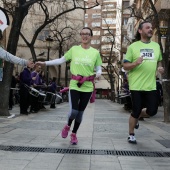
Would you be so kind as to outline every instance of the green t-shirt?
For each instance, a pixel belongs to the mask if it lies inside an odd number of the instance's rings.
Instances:
[[[69,51],[68,50],[64,56],[65,57],[67,61],[71,60],[70,67],[71,74],[75,75],[79,75],[87,77],[90,76],[94,75],[94,70],[95,66],[100,66],[102,63],[99,51],[91,47],[89,49],[85,49],[81,47],[81,45],[77,46],[73,46]],[[88,81],[86,81],[82,84],[80,88],[77,85],[78,80],[72,80],[71,79],[69,88],[72,89],[79,91],[86,92],[92,92],[93,90],[93,86],[92,82]]]
[[[142,63],[129,71],[128,70],[128,75],[129,89],[132,90],[147,91],[156,90],[156,78],[157,62],[162,60],[162,57],[160,47],[158,43],[152,41],[149,43],[147,43],[147,44],[140,41],[137,41],[129,46],[126,54],[124,62],[128,61],[129,62],[135,62],[138,58],[139,57],[143,55],[143,59],[144,59]]]

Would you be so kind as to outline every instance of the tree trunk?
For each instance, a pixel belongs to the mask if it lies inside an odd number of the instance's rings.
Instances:
[[[11,79],[14,65],[10,63],[6,62],[5,61],[4,71],[4,75],[3,80],[4,81],[0,82],[0,96],[1,94],[0,101],[0,116],[6,116],[10,115],[8,110],[9,96],[9,92],[11,84]],[[28,8],[26,8],[22,9],[21,7],[17,7],[15,11],[15,15],[13,20],[11,29],[10,33],[7,47],[7,51],[15,55],[16,53],[17,45],[19,37],[19,35],[21,27],[23,20],[26,15],[28,11]],[[26,2],[24,1],[26,0],[19,1],[23,3]]]
[[[35,46],[31,45],[29,46],[32,56],[34,62],[38,60],[37,59],[34,47]]]
[[[165,50],[165,54],[163,58],[164,67],[165,71],[163,75],[163,84],[162,82],[163,88],[163,97],[164,113],[164,121],[166,122],[170,121],[170,101],[169,103],[170,95],[170,74],[169,67],[170,63],[169,59],[170,53],[170,19],[169,17],[168,23],[168,27],[166,41]]]
[[[162,83],[163,87],[163,99],[164,113],[164,120],[165,122],[169,122],[170,120],[170,100],[169,102],[170,96],[170,82],[166,82],[166,81]]]

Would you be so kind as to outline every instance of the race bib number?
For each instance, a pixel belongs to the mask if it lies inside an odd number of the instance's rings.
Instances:
[[[144,57],[142,58],[145,59],[150,60],[154,59],[154,53],[153,49],[141,49],[140,52],[140,56]]]

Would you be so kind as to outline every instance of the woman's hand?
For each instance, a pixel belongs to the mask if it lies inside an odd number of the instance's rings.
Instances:
[[[45,66],[47,64],[44,62],[39,61],[35,63],[35,66],[40,65],[41,66]]]

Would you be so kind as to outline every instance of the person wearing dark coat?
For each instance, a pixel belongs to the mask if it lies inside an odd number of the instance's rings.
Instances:
[[[29,88],[31,85],[31,79],[32,81],[31,75],[31,71],[30,73],[31,68],[29,67],[25,67],[23,71],[20,74],[20,114],[23,114],[28,115],[28,113],[27,109],[28,109],[30,104],[29,99],[30,99]]]

